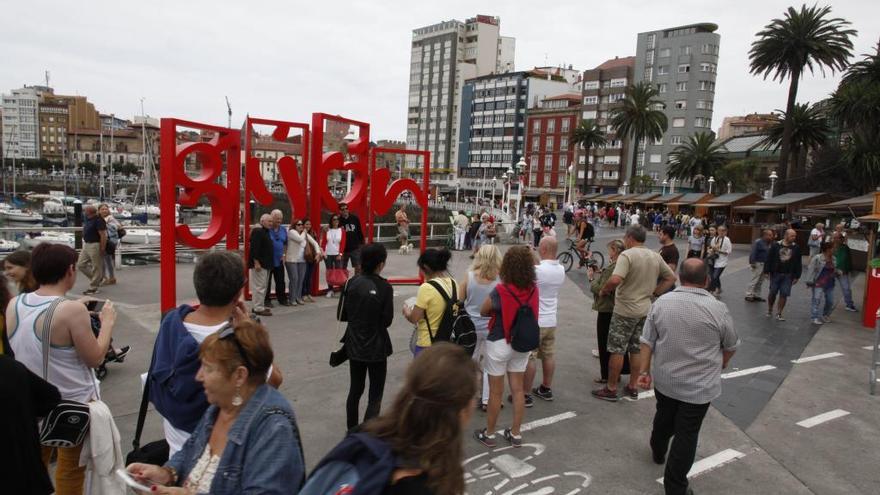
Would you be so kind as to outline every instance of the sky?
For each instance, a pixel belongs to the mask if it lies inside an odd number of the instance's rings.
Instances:
[[[723,117],[784,108],[788,85],[748,74],[748,50],[757,32],[794,2],[774,0],[700,1],[597,0],[510,1],[498,2],[448,0],[435,2],[387,1],[215,0],[126,2],[98,0],[77,2],[35,0],[30,2],[7,2],[2,11],[4,19],[0,33],[0,88],[5,93],[24,84],[43,84],[46,70],[57,93],[86,95],[101,112],[128,118],[140,113],[141,97],[148,116],[173,117],[219,125],[227,123],[225,96],[231,101],[234,126],[239,126],[246,115],[310,123],[311,112],[337,114],[372,123],[371,138],[405,140],[411,30],[449,19],[465,20],[478,14],[500,16],[502,35],[516,37],[516,70],[563,63],[585,71],[615,56],[635,55],[636,33],[701,22],[718,23],[721,38],[713,128],[718,129]],[[833,7],[832,15],[849,20],[858,33],[854,41],[856,58],[873,50],[880,37],[880,0],[824,0]],[[812,102],[824,98],[835,88],[840,76],[816,74],[803,77],[797,99]]]

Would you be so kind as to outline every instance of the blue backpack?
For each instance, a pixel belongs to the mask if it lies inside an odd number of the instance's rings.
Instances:
[[[314,470],[299,494],[304,495],[381,495],[389,484],[391,476],[396,466],[396,460],[388,443],[365,433],[358,433],[349,435],[321,460]]]

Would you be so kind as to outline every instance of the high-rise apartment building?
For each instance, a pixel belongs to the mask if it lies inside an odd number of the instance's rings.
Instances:
[[[500,36],[500,18],[480,15],[463,22],[451,20],[413,30],[407,122],[407,148],[430,151],[432,155],[432,175],[436,178],[453,178],[456,169],[459,137],[458,132],[462,87],[465,80],[484,75],[512,71],[514,67],[515,39]],[[407,158],[407,166],[414,174],[418,174],[415,158]]]
[[[584,72],[582,84],[583,107],[581,120],[594,120],[601,130],[605,133],[606,145],[600,148],[591,148],[588,158],[581,146],[577,145],[577,154],[578,172],[576,176],[577,190],[587,192],[616,192],[627,176],[626,171],[633,155],[628,137],[618,137],[609,124],[611,110],[620,105],[625,96],[626,87],[633,83],[636,56],[609,59],[595,68]]]
[[[720,35],[715,32],[719,26],[711,23],[700,23],[638,34],[635,70],[635,80],[652,82],[659,90],[659,98],[664,104],[669,128],[660,141],[640,143],[637,155],[636,171],[628,170],[626,175],[648,175],[658,183],[666,178],[669,157],[669,153],[697,132],[711,132],[711,127],[720,41]]]
[[[2,94],[3,119],[2,124],[3,129],[2,133],[4,158],[31,159],[36,159],[40,158],[38,127],[39,121],[38,117],[40,92],[38,88],[30,87],[26,87],[19,89],[14,89],[8,94]]]
[[[460,176],[474,178],[500,176],[515,165],[524,154],[524,147],[526,111],[530,108],[539,108],[543,100],[548,97],[571,93],[573,85],[562,74],[563,69],[542,70],[535,69],[530,71],[510,72],[483,76],[467,80],[463,86],[461,102],[460,138],[458,142],[458,172]]]

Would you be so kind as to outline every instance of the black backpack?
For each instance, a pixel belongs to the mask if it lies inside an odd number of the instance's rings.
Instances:
[[[432,333],[427,313],[425,319],[432,343],[436,341],[450,341],[462,347],[469,355],[473,355],[477,339],[475,327],[470,317],[457,297],[456,284],[453,280],[451,299],[445,292],[438,282],[432,280],[427,282],[438,291],[444,300],[446,305],[436,335]]]
[[[526,300],[526,304],[523,304],[509,288],[504,287],[516,301],[519,306],[513,320],[510,331],[511,337],[511,346],[515,352],[530,352],[538,348],[540,343],[540,330],[536,316],[532,308],[528,302],[535,290],[533,287]]]

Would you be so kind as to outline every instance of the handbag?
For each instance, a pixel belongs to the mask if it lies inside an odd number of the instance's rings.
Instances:
[[[39,437],[41,445],[49,447],[56,447],[69,448],[81,445],[89,429],[90,419],[89,407],[85,403],[69,400],[61,400],[49,413],[44,419],[40,427]],[[43,379],[48,381],[48,371],[52,316],[60,303],[65,299],[60,297],[50,304],[45,314],[42,331],[43,371]]]
[[[348,359],[348,355],[345,343],[344,333],[340,339],[343,344],[338,350],[331,352],[329,360],[329,365],[332,367],[337,367],[342,364]],[[344,304],[347,288],[347,281],[346,281],[342,290],[336,316],[337,324],[337,328],[336,335],[339,335],[340,323],[348,320],[344,310]]]
[[[348,270],[344,268],[329,268],[326,275],[328,286],[333,287],[340,287],[345,285],[348,279],[349,275]]]
[[[154,342],[153,353],[147,375],[148,377],[143,389],[134,438],[132,442],[132,450],[126,456],[126,465],[137,462],[156,465],[160,466],[165,464],[169,457],[170,449],[166,440],[160,440],[148,443],[142,446],[140,445],[140,441],[145,421],[149,400],[150,380],[149,375],[152,370],[156,353],[156,347]]]
[[[314,247],[309,241],[307,236],[304,251],[304,260],[309,263],[314,263],[317,258],[316,253]],[[308,234],[305,235],[308,236]]]

